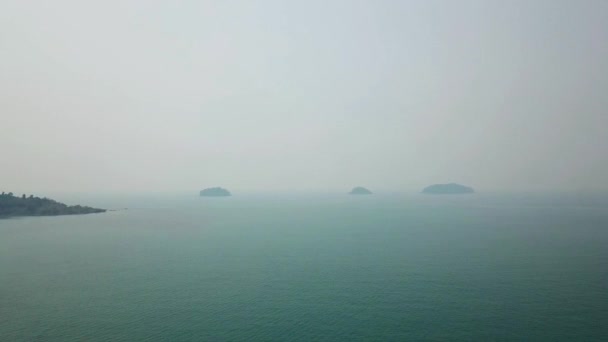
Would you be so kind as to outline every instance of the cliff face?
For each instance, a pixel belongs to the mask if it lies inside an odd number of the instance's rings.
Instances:
[[[431,194],[467,194],[474,193],[474,189],[470,187],[454,183],[450,183],[448,184],[437,184],[429,186],[423,189],[422,193]]]
[[[207,188],[203,190],[200,191],[200,196],[217,197],[227,196],[231,196],[231,193],[227,190],[223,188],[219,187],[216,187],[212,188]]]
[[[107,211],[105,209],[101,209],[77,205],[71,206],[46,198],[42,198],[31,196],[27,197],[24,195],[21,197],[17,197],[10,193],[6,194],[3,192],[0,196],[0,217],[23,216],[45,216],[66,215],[100,213]]]

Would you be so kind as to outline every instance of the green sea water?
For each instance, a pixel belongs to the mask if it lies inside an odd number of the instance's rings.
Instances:
[[[82,204],[127,209],[98,214],[73,216],[0,219],[0,341],[483,341],[608,341],[608,196],[578,196],[474,195],[460,196],[392,195],[353,196],[343,195],[280,195],[273,196],[247,195],[224,198],[200,198],[196,196],[92,197],[77,200]]]

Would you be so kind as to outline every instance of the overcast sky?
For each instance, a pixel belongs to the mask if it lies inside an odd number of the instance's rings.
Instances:
[[[50,192],[196,191],[207,186],[225,186],[234,192],[262,190],[346,190],[361,184],[375,190],[416,191],[431,183],[458,182],[483,190],[608,190],[608,1],[526,1],[307,1],[50,1],[0,0],[0,190],[43,194]]]

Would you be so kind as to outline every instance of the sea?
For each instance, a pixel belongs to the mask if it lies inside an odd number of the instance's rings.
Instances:
[[[379,193],[365,197],[340,194],[238,194],[225,198],[201,198],[197,194],[73,195],[55,197],[58,201],[114,209],[108,213],[70,216],[9,218],[0,220],[0,341],[608,341],[608,195],[579,193],[438,195]]]

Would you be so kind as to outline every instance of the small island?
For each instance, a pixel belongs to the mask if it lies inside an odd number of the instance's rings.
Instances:
[[[27,196],[25,194],[20,197],[14,196],[12,192],[7,193],[3,192],[0,195],[0,217],[33,216],[45,216],[68,215],[99,213],[105,212],[107,210],[77,205],[71,206],[46,198],[33,197],[33,195]]]
[[[207,197],[220,197],[231,196],[231,193],[227,190],[223,188],[219,187],[215,187],[211,188],[207,188],[203,190],[200,191],[200,196]]]
[[[421,193],[428,194],[469,194],[474,193],[474,189],[470,187],[454,183],[450,183],[448,184],[437,184],[429,186],[423,189]]]
[[[353,188],[349,194],[354,195],[371,195],[372,193],[371,191],[363,187],[358,186],[358,187]]]

